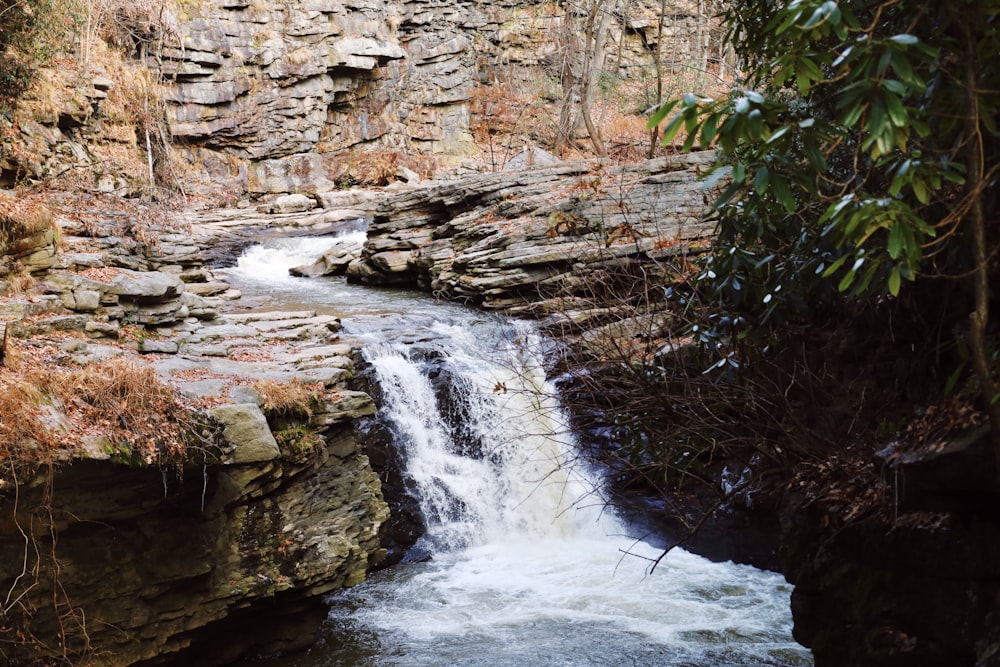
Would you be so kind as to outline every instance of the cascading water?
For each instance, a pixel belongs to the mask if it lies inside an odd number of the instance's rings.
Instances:
[[[282,659],[273,664],[305,666],[479,666],[524,665],[538,666],[633,665],[649,666],[812,665],[809,653],[790,638],[789,586],[777,575],[746,566],[715,563],[676,549],[651,574],[649,564],[660,552],[650,544],[627,537],[628,530],[600,502],[600,486],[585,466],[576,460],[565,416],[543,371],[538,340],[527,323],[512,322],[424,298],[345,285],[342,281],[324,280],[327,289],[298,290],[296,299],[344,316],[345,329],[360,339],[383,396],[380,413],[404,454],[408,480],[420,503],[428,528],[418,551],[431,555],[426,562],[408,563],[373,575],[367,582],[332,596],[329,634],[325,644],[300,657]],[[236,274],[236,284],[248,292],[250,285]],[[384,315],[398,295],[396,314]]]
[[[384,412],[405,452],[407,470],[427,519],[430,551],[449,550],[508,539],[543,540],[575,533],[581,522],[597,522],[601,510],[584,511],[577,502],[593,493],[594,485],[580,474],[580,467],[570,466],[566,420],[545,379],[543,368],[531,350],[539,343],[525,323],[513,323],[509,335],[489,348],[492,323],[475,327],[434,323],[427,333],[435,350],[431,361],[421,361],[421,349],[405,343],[371,343],[365,347],[365,357],[375,370],[384,398]],[[451,406],[441,406],[428,374],[430,369],[453,384],[448,393]]]

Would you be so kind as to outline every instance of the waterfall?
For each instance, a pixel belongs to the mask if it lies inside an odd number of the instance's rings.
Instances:
[[[407,471],[428,522],[428,540],[434,549],[467,547],[505,539],[537,540],[554,539],[587,530],[621,530],[594,505],[597,483],[582,465],[573,464],[573,448],[566,416],[545,376],[539,353],[540,340],[527,323],[513,323],[508,335],[490,342],[485,328],[435,323],[430,332],[435,342],[434,359],[427,360],[424,349],[404,343],[379,343],[366,346],[365,357],[374,370],[383,395],[385,418],[389,420],[407,463]],[[447,391],[451,405],[441,405],[428,372],[451,384]]]
[[[305,656],[267,663],[288,667],[434,667],[451,664],[467,667],[584,667],[627,664],[645,667],[811,666],[810,653],[791,639],[790,588],[780,575],[730,563],[713,563],[677,548],[651,574],[648,564],[661,553],[655,546],[627,536],[628,528],[603,507],[598,477],[577,459],[565,412],[545,374],[540,340],[529,324],[510,321],[406,291],[367,288],[346,283],[342,278],[302,279],[285,276],[288,266],[320,255],[316,240],[297,240],[249,250],[229,278],[246,293],[292,309],[304,307],[342,317],[344,333],[359,342],[380,388],[380,414],[404,456],[408,483],[419,500],[428,528],[419,550],[431,557],[374,573],[365,583],[332,594],[326,641]]]

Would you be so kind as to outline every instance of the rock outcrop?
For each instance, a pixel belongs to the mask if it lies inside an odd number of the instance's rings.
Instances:
[[[47,431],[76,434],[53,453],[37,455],[48,466],[12,465],[0,474],[0,585],[7,595],[0,618],[4,658],[20,665],[86,659],[89,664],[224,664],[251,651],[280,651],[312,640],[300,627],[306,617],[320,627],[325,593],[360,582],[384,554],[378,533],[389,515],[380,484],[352,427],[355,421],[376,411],[371,397],[348,386],[354,372],[353,348],[339,339],[337,318],[310,312],[219,313],[224,301],[236,295],[202,266],[202,245],[177,224],[131,225],[128,213],[109,211],[66,217],[65,209],[28,244],[11,232],[2,249],[26,248],[11,261],[30,268],[36,286],[29,294],[0,303],[0,333],[10,354],[0,358],[0,381],[28,364],[24,350],[40,350],[40,364],[57,374],[67,369],[87,369],[120,358],[156,372],[162,382],[186,397],[188,449],[160,464],[106,435],[118,423],[79,425],[70,414],[85,397],[30,399]],[[28,428],[2,447],[5,453],[39,446]],[[51,250],[48,261],[24,263],[38,244]],[[163,434],[151,431],[139,435],[152,452]],[[59,229],[62,253],[51,239]]]
[[[579,162],[478,176],[409,191],[387,198],[376,211],[361,258],[349,264],[348,279],[375,285],[409,285],[494,310],[566,319],[576,307],[590,307],[597,291],[627,288],[613,283],[634,267],[666,273],[680,271],[686,254],[699,251],[713,231],[714,222],[704,219],[706,195],[698,171],[713,158],[708,152],[625,166],[609,166],[599,162]]]
[[[474,152],[469,112],[475,85],[502,80],[531,81],[557,89],[567,34],[562,29],[566,10],[557,4],[519,0],[496,3],[362,0],[344,4],[297,0],[279,4],[241,2],[183,3],[169,18],[159,67],[169,82],[169,120],[172,136],[183,149],[190,163],[215,181],[229,181],[254,194],[319,192],[349,178],[358,165],[346,153],[357,148],[455,157]],[[643,75],[656,48],[658,3],[638,3],[612,21],[610,42],[621,52],[612,55],[622,77]],[[697,50],[698,7],[673,7],[663,36],[674,44],[674,57],[690,60]]]
[[[880,508],[861,512],[851,509],[865,500],[841,494],[832,501],[792,492],[785,500],[782,512],[782,558],[788,580],[796,585],[792,599],[795,638],[813,651],[817,667],[865,666],[962,665],[985,667],[1000,665],[1000,528],[995,510],[1000,494],[995,475],[988,429],[981,429],[922,448],[900,442],[880,452],[877,463],[859,474],[884,495]]]

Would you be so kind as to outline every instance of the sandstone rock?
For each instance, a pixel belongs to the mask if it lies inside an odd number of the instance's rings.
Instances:
[[[173,340],[165,340],[145,338],[141,340],[138,345],[138,350],[143,353],[151,353],[174,354],[178,352],[179,347],[177,342]]]
[[[506,162],[503,167],[503,171],[516,171],[526,169],[533,167],[546,167],[562,164],[563,161],[547,151],[538,147],[533,146],[525,149],[517,153]]]
[[[432,290],[441,295],[476,302],[490,308],[531,315],[534,304],[556,297],[591,297],[598,291],[592,288],[606,276],[627,275],[631,266],[645,266],[647,272],[669,264],[669,257],[698,251],[714,231],[714,222],[702,218],[707,211],[699,171],[712,154],[696,154],[612,168],[597,162],[570,163],[480,175],[397,194],[382,203],[371,222],[361,258],[348,264],[348,279],[369,284],[404,284]],[[620,186],[603,187],[611,181]]]
[[[223,293],[230,289],[230,285],[227,283],[215,281],[209,282],[185,282],[185,289],[186,293],[204,297],[205,296],[215,296]]]
[[[310,423],[317,426],[321,425],[326,426],[371,415],[376,412],[376,406],[368,394],[356,391],[340,391],[335,401],[323,406],[323,410],[316,412],[310,420]]]
[[[98,310],[100,304],[101,292],[94,290],[74,290],[72,293],[75,303],[73,309],[79,311],[85,311],[90,312]]]
[[[305,277],[317,277],[331,275],[342,275],[346,274],[349,264],[361,256],[363,242],[348,244],[339,244],[322,256],[312,264],[295,267],[289,270],[290,274]]]
[[[328,209],[349,209],[363,211],[362,216],[366,213],[373,213],[384,197],[381,193],[362,189],[351,189],[347,190],[337,190],[317,193],[316,196],[323,208]]]
[[[243,403],[239,404],[219,406],[208,410],[207,415],[213,420],[223,426],[222,436],[227,444],[222,462],[228,465],[240,465],[274,460],[280,456],[279,448],[268,426],[266,419],[260,409],[254,404]]]
[[[122,298],[139,303],[160,303],[177,298],[184,290],[184,284],[179,277],[160,272],[142,272],[123,269],[113,278],[107,291]]]
[[[268,204],[258,207],[258,212],[273,213],[296,213],[310,210],[316,206],[316,202],[311,198],[302,194],[292,194],[279,197],[272,202]]]

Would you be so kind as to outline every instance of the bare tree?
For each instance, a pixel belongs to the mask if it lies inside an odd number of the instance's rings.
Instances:
[[[605,156],[607,151],[598,126],[594,123],[591,111],[596,87],[605,62],[610,19],[619,0],[581,0],[577,3],[567,3],[560,41],[561,60],[560,75],[563,91],[563,101],[560,110],[556,150],[561,155],[573,141],[574,134],[581,121],[585,126],[596,155]]]

